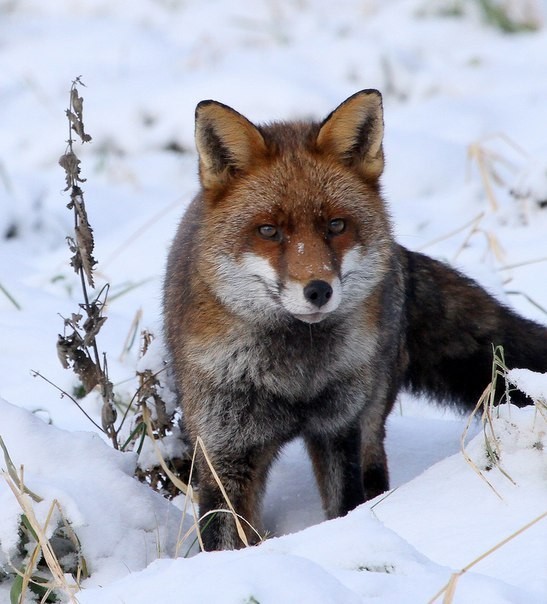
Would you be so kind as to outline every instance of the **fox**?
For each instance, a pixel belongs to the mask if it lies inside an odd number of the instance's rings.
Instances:
[[[389,489],[388,467],[384,445],[386,419],[402,389],[466,411],[472,410],[491,380],[493,347],[503,346],[506,365],[547,372],[547,327],[517,314],[468,277],[440,261],[401,246],[394,238],[391,216],[382,192],[384,118],[381,92],[366,88],[349,97],[322,121],[282,121],[257,126],[231,107],[210,99],[198,103],[195,116],[195,138],[198,155],[200,190],[183,215],[170,249],[164,279],[163,304],[164,333],[170,366],[187,436],[193,444],[200,438],[208,458],[199,450],[196,459],[202,539],[204,550],[235,549],[261,540],[261,504],[270,467],[286,442],[301,436],[309,454],[326,518],[340,517]],[[511,401],[520,406],[531,403],[524,394],[515,392]],[[239,530],[232,514],[224,513],[228,503],[242,521]],[[499,379],[495,396],[500,401],[507,386]],[[224,493],[209,466],[214,468]]]

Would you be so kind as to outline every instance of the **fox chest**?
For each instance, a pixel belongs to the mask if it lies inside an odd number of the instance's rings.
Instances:
[[[305,326],[299,333],[281,331],[266,333],[233,335],[209,347],[190,347],[188,353],[190,364],[206,380],[211,396],[200,396],[201,400],[211,413],[221,412],[236,417],[240,408],[247,421],[252,421],[252,415],[267,431],[270,421],[279,426],[280,417],[287,417],[286,430],[298,429],[293,423],[313,422],[315,417],[334,420],[334,415],[340,415],[340,421],[346,421],[348,413],[354,414],[364,394],[362,379],[375,356],[376,340],[374,333],[364,334],[355,329],[342,332],[318,331]],[[355,387],[356,378],[360,385]]]

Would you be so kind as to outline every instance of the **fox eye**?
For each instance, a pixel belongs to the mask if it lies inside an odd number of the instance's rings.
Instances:
[[[279,239],[279,232],[278,228],[272,225],[266,224],[258,227],[258,231],[261,237],[265,238],[263,239],[275,240]]]
[[[345,221],[343,219],[337,218],[338,219],[334,219],[329,222],[329,234],[334,235],[338,235],[344,232],[346,225]]]

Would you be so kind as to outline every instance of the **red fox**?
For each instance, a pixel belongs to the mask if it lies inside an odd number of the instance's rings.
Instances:
[[[362,90],[350,97],[321,122],[287,122],[256,126],[230,107],[210,100],[197,104],[196,132],[201,190],[185,213],[170,250],[164,286],[165,335],[187,434],[194,443],[199,436],[236,512],[259,528],[261,500],[270,466],[283,444],[299,435],[304,438],[313,466],[327,518],[338,517],[389,488],[384,440],[386,419],[401,387],[471,410],[490,381],[493,346],[502,345],[507,365],[547,372],[547,328],[515,314],[471,280],[442,263],[397,244],[378,182],[384,168],[382,98],[377,90]],[[243,546],[231,515],[211,512],[227,506],[203,456],[197,458],[204,549],[229,549]],[[526,396],[516,394],[513,402],[526,405]],[[255,533],[248,528],[248,541],[256,542]]]

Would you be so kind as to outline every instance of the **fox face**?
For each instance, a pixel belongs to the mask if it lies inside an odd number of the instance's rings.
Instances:
[[[200,160],[200,175],[203,188],[203,242],[223,240],[220,249],[218,244],[203,247],[209,279],[219,299],[238,314],[255,321],[292,318],[311,324],[352,311],[372,290],[385,270],[393,242],[389,220],[379,193],[378,181],[383,165],[381,142],[383,129],[380,97],[371,90],[350,98],[321,124],[289,123],[258,127],[230,108],[212,101],[201,102],[196,111],[196,137]],[[367,142],[363,146],[360,131],[369,131]]]

